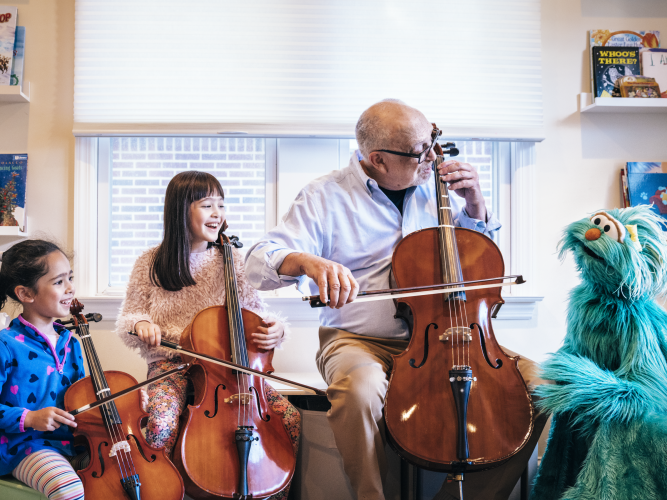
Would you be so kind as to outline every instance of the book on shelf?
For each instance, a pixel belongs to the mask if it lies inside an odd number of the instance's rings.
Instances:
[[[625,169],[621,169],[620,176],[620,180],[619,184],[621,197],[620,195],[622,208],[626,208],[630,207],[629,197],[628,192],[627,178],[625,173]]]
[[[626,164],[627,174],[637,174],[660,173],[667,173],[667,162],[627,162]]]
[[[641,60],[642,75],[649,77],[653,77],[658,84],[661,90],[661,98],[667,98],[667,49],[655,48],[641,50],[640,56]]]
[[[12,65],[10,81],[10,85],[23,87],[24,56],[25,48],[25,27],[21,26],[17,26],[16,31]]]
[[[621,47],[637,47],[656,48],[660,46],[660,31],[641,31],[623,30],[613,31],[605,29],[590,30],[590,47],[598,46]]]
[[[25,232],[26,218],[26,187],[28,154],[0,154],[0,226],[18,226],[19,230]]]
[[[622,77],[627,76],[634,76],[640,74],[639,54],[640,49],[636,47],[608,47],[596,46],[592,48],[592,59],[593,97],[612,97],[615,82]]]
[[[16,23],[18,15],[17,7],[0,5],[0,85],[10,85],[12,64],[15,39]]]

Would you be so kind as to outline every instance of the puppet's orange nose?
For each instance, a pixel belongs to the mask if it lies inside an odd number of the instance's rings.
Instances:
[[[602,233],[601,232],[598,228],[590,228],[585,234],[585,238],[590,241],[593,241],[599,239]]]

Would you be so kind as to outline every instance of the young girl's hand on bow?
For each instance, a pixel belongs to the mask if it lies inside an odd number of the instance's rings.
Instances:
[[[30,411],[26,414],[24,421],[24,428],[31,428],[40,431],[53,431],[57,429],[63,424],[73,427],[78,427],[73,416],[64,410],[54,407],[48,407],[40,410]]]
[[[136,323],[135,328],[135,332],[140,339],[144,342],[151,346],[156,346],[160,344],[161,340],[161,331],[159,326],[144,320]]]

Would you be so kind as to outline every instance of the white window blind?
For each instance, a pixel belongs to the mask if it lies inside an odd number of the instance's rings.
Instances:
[[[285,0],[76,0],[74,135],[121,134],[195,134],[244,133],[260,136],[322,136],[353,137],[356,120],[365,108],[383,98],[398,98],[420,109],[445,132],[446,137],[540,140],[542,131],[540,0],[436,0]]]

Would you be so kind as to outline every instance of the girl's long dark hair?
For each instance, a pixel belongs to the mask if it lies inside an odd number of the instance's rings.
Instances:
[[[33,289],[39,279],[48,273],[48,266],[46,257],[54,251],[59,251],[69,259],[70,257],[54,243],[45,240],[34,239],[22,241],[14,245],[2,254],[2,264],[0,268],[0,309],[4,307],[9,297],[18,302],[15,292],[15,287],[22,286]]]
[[[207,197],[219,195],[224,198],[224,193],[218,180],[212,175],[204,172],[194,171],[186,171],[178,174],[172,178],[166,190],[164,208],[164,237],[162,243],[158,246],[151,264],[150,277],[153,284],[169,291],[177,291],[196,284],[190,272],[190,207],[192,203]]]

